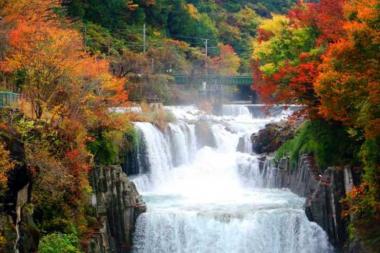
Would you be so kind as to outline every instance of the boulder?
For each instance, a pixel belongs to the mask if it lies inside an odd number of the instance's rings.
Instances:
[[[252,146],[253,151],[258,154],[271,153],[277,150],[281,145],[294,136],[295,131],[295,127],[285,122],[278,123],[271,123],[266,125],[264,129],[262,129],[257,133],[256,133],[251,136]]]

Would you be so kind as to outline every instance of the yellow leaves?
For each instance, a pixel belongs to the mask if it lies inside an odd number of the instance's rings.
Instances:
[[[272,42],[270,40],[266,41],[259,42],[255,40],[255,41],[251,42],[253,43],[253,54],[252,56],[254,60],[258,60],[268,56],[272,54],[273,52]]]
[[[266,64],[265,64],[261,66],[260,67],[260,71],[262,71],[266,76],[270,76],[274,74],[275,73],[277,68],[276,67],[274,63],[268,63]]]
[[[289,26],[290,22],[289,18],[283,15],[281,15],[273,14],[273,15],[272,19],[264,19],[261,23],[259,27],[259,29],[273,33],[273,34],[277,34],[281,33],[284,29],[285,28]]]
[[[199,18],[199,13],[197,8],[192,4],[187,4],[187,6],[186,4],[187,10],[191,17],[198,20]]]

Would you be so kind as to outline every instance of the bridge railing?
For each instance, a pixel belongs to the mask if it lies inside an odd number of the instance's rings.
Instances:
[[[0,108],[1,108],[11,107],[17,105],[18,101],[19,101],[20,95],[17,93],[12,92],[8,91],[0,91]]]
[[[252,77],[248,75],[234,76],[222,76],[216,75],[198,76],[176,75],[174,76],[175,82],[175,83],[179,85],[198,84],[203,84],[201,83],[205,82],[208,84],[228,85],[247,86],[251,85],[253,83],[253,79]]]

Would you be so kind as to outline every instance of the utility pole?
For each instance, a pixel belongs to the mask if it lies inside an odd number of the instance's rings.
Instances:
[[[146,53],[146,25],[144,22],[143,29],[143,52]]]
[[[205,44],[205,72],[207,76],[208,74],[208,68],[207,64],[208,52],[208,43],[209,39],[203,39]]]

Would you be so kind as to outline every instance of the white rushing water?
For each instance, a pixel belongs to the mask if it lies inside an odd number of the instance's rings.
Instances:
[[[147,157],[150,168],[150,174],[135,177],[134,182],[146,201],[148,208],[147,212],[139,216],[136,226],[133,252],[138,253],[272,253],[314,253],[333,252],[325,232],[315,223],[308,221],[303,209],[304,199],[299,197],[285,189],[271,189],[271,173],[266,170],[264,174],[259,168],[258,156],[254,154],[236,152],[240,138],[247,140],[252,132],[256,132],[271,121],[280,120],[283,116],[254,119],[244,106],[230,105],[223,108],[224,116],[207,115],[192,107],[168,107],[179,120],[170,124],[165,134],[149,123],[135,123],[136,128],[142,132],[147,148]],[[199,145],[205,137],[196,133],[196,120],[201,120],[209,124],[216,146],[212,147]],[[244,141],[243,151],[249,151],[249,145]]]

